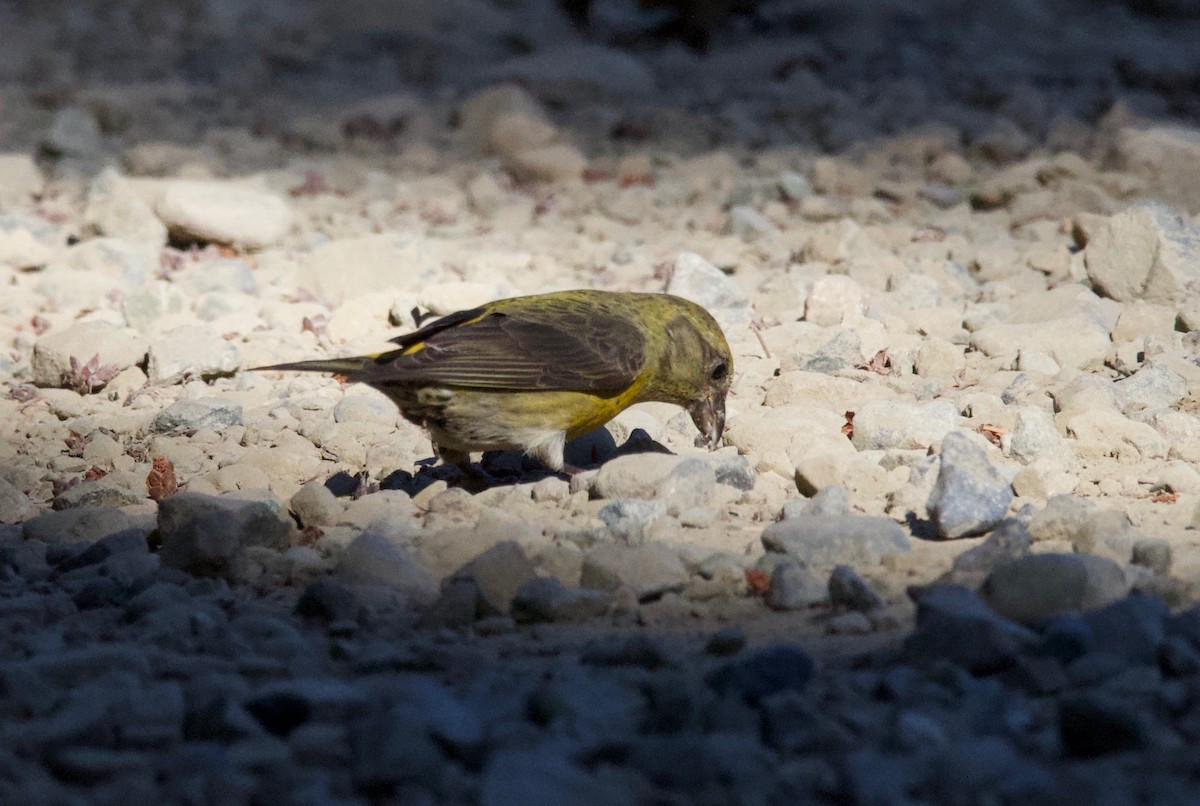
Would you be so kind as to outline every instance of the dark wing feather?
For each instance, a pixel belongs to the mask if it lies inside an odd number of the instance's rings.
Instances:
[[[545,390],[611,393],[625,389],[634,382],[644,362],[644,337],[636,325],[616,312],[565,300],[559,304],[543,301],[535,308],[488,306],[447,316],[396,341],[402,349],[382,355],[365,365],[361,373],[352,374],[348,380],[372,383],[411,383],[520,391]]]

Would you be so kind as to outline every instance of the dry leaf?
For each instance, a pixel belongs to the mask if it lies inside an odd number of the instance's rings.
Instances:
[[[159,501],[172,495],[178,491],[178,485],[173,465],[165,456],[157,455],[152,458],[152,467],[147,476],[146,482],[148,494],[152,500]]]

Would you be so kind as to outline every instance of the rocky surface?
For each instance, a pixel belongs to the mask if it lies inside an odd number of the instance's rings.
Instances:
[[[1197,131],[1200,21],[1185,2],[826,3],[763,0],[680,43],[670,37],[675,5],[594,0],[582,30],[553,2],[201,3],[50,3],[0,6],[0,222],[0,801],[7,803],[1057,803],[1193,803],[1200,729],[1200,470],[1200,135]],[[511,453],[482,457],[495,486],[473,494],[381,394],[331,378],[248,371],[274,362],[376,350],[423,319],[503,296],[579,286],[676,293],[706,305],[726,330],[737,360],[723,445],[699,450],[688,415],[665,405],[641,405],[566,448],[582,473],[565,480]]]

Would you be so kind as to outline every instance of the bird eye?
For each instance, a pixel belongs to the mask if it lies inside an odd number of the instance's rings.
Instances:
[[[726,377],[728,370],[728,365],[724,362],[719,362],[713,369],[711,373],[711,380],[718,381]]]

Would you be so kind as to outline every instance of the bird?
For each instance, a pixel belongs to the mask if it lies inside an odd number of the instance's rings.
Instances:
[[[391,340],[397,347],[386,352],[350,357],[301,361],[254,368],[259,371],[309,371],[334,373],[384,392],[407,420],[428,430],[436,456],[473,477],[484,475],[471,466],[470,453],[519,449],[554,472],[573,475],[580,470],[564,462],[564,443],[600,427],[631,405],[651,400],[683,406],[700,433],[695,445],[716,448],[725,427],[725,402],[733,377],[733,355],[719,324],[702,305],[671,294],[580,289],[506,298],[447,315]]]

